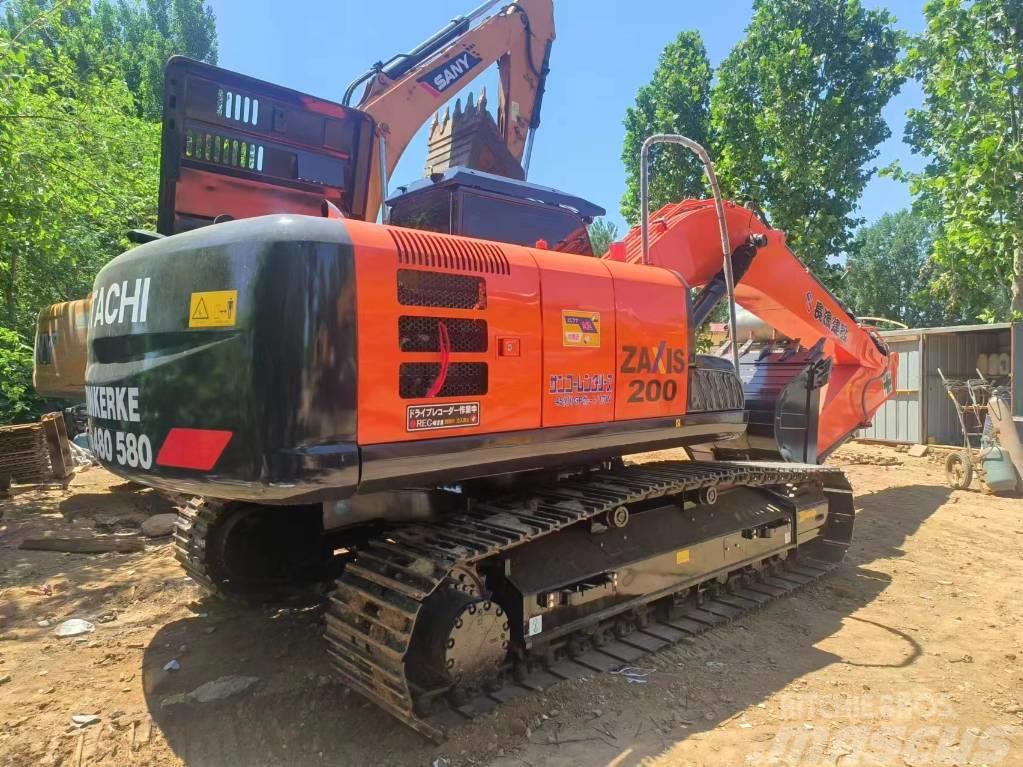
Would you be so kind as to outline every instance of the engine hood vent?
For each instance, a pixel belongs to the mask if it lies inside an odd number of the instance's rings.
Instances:
[[[390,228],[389,232],[396,245],[400,264],[453,270],[461,272],[471,272],[510,275],[510,266],[507,258],[498,246],[477,240],[408,229]]]

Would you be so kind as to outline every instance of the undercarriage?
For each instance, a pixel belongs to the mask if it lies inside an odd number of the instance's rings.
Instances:
[[[209,591],[234,600],[259,601],[299,593],[316,593],[316,585],[334,582],[326,603],[326,640],[334,668],[342,681],[424,735],[440,740],[448,729],[524,692],[588,673],[608,671],[735,618],[820,577],[841,560],[853,534],[852,494],[842,472],[818,466],[784,463],[668,461],[602,469],[500,495],[466,497],[461,509],[431,521],[323,532],[314,506],[282,509],[195,499],[182,511],[176,538],[178,555],[188,572]]]

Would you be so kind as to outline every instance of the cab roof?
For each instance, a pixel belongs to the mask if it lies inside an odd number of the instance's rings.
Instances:
[[[592,219],[605,215],[606,210],[602,207],[576,196],[568,194],[552,188],[463,167],[454,167],[396,188],[397,193],[389,197],[386,201],[388,205],[393,205],[409,196],[419,193],[425,190],[449,187],[468,187],[519,199],[526,199],[573,210],[583,218]]]

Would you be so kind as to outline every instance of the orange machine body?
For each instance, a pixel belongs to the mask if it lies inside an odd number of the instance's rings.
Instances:
[[[344,222],[354,244],[358,327],[358,444],[366,445],[665,417],[683,418],[686,410],[687,377],[692,347],[687,319],[688,286],[673,270],[351,221]],[[438,347],[436,325],[441,322],[452,337],[443,387],[434,395],[425,390],[441,373],[443,351]]]

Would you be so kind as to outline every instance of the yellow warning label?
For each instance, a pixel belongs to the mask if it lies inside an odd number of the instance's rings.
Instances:
[[[690,561],[690,549],[685,549],[683,550],[678,550],[676,553],[676,564],[679,565],[687,563]]]
[[[600,348],[600,313],[574,310],[562,310],[563,338],[563,345],[567,347],[577,347]]]
[[[237,307],[237,290],[195,292],[191,294],[189,310],[189,321],[188,326],[193,328],[216,327],[230,327],[236,325]]]
[[[812,522],[815,520],[818,513],[818,509],[811,509],[807,510],[799,511],[798,520],[800,524]]]

